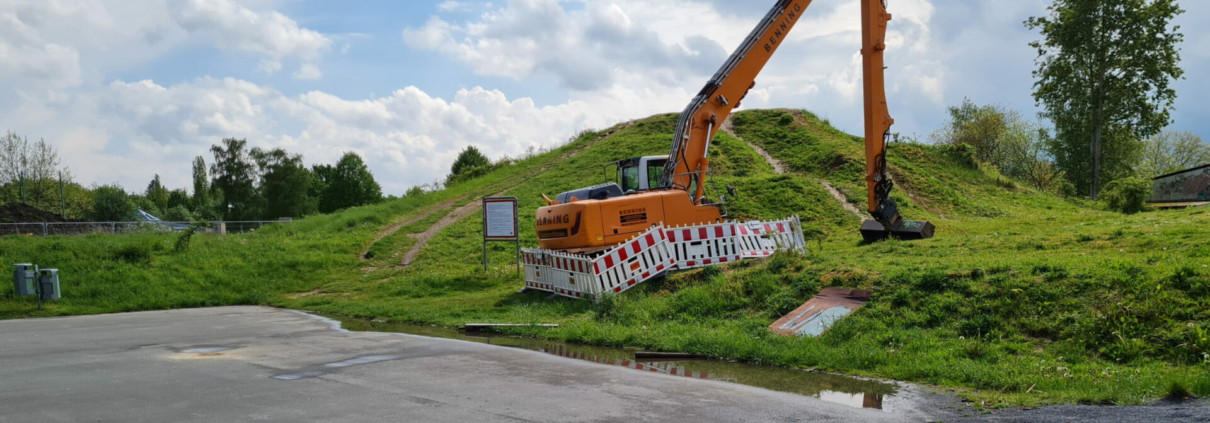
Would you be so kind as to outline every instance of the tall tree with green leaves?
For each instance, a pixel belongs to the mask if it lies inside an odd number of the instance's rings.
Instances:
[[[192,165],[193,193],[191,200],[192,208],[195,212],[201,212],[201,210],[210,206],[210,192],[211,190],[209,177],[203,156],[197,156]]]
[[[329,213],[346,208],[376,203],[382,200],[381,188],[359,155],[350,151],[344,154],[336,166],[316,165],[313,171],[319,182],[314,186],[321,187],[322,193],[319,199],[319,211]]]
[[[247,141],[230,138],[223,140],[221,145],[215,145],[210,148],[215,160],[210,169],[214,179],[213,185],[223,193],[223,203],[219,205],[223,211],[224,218],[228,220],[253,220],[259,218],[257,208],[259,204],[258,193],[255,186],[257,167],[246,149]]]
[[[156,211],[161,213],[169,209],[169,199],[170,195],[169,191],[164,187],[158,174],[157,173],[149,184],[144,194],[144,195],[151,203],[155,205]],[[146,211],[154,213],[153,211],[148,210]]]
[[[1165,131],[1150,138],[1145,142],[1141,159],[1136,169],[1140,177],[1151,178],[1170,173],[1210,164],[1210,143],[1205,142],[1201,137],[1193,133],[1185,131]]]
[[[1027,28],[1039,30],[1043,40],[1030,43],[1038,52],[1034,98],[1044,109],[1042,115],[1051,120],[1055,127],[1055,134],[1050,149],[1058,166],[1077,187],[1088,191],[1095,200],[1104,181],[1129,175],[1143,139],[1157,133],[1170,123],[1170,114],[1176,95],[1170,83],[1183,76],[1177,44],[1184,39],[1178,27],[1170,24],[1182,11],[1174,0],[1055,0],[1049,8],[1050,16],[1032,17],[1025,22]]]
[[[256,160],[261,171],[261,182],[260,186],[266,202],[264,219],[274,219],[285,217],[300,218],[317,211],[318,200],[308,194],[312,183],[312,173],[304,166],[302,155],[292,155],[281,149],[266,151],[259,149],[253,149],[251,154]]]

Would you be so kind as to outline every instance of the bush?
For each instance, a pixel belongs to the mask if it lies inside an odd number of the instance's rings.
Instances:
[[[174,222],[190,222],[195,219],[192,213],[186,208],[183,206],[179,205],[168,210],[162,218],[164,220]]]
[[[980,163],[977,156],[977,150],[969,144],[961,143],[955,144],[947,144],[942,148],[945,155],[955,162],[964,167],[971,169],[978,169]]]
[[[97,188],[94,192],[94,201],[93,208],[89,216],[93,221],[128,221],[133,219],[136,212],[136,208],[134,203],[130,199],[122,188],[118,186],[103,186]]]
[[[1067,179],[1065,174],[1060,174],[1052,183],[1048,190],[1053,194],[1065,198],[1076,197],[1078,194],[1076,187]]]
[[[794,119],[793,116],[787,113],[788,114],[784,114],[778,119],[778,124],[782,126],[787,126],[793,123]]]
[[[1152,187],[1152,181],[1139,178],[1131,177],[1113,181],[1105,185],[1101,194],[1103,199],[1111,210],[1129,214],[1136,213],[1144,209],[1146,199],[1151,195]]]
[[[153,242],[134,242],[115,249],[111,251],[111,258],[115,261],[123,262],[131,264],[144,264],[149,263],[155,251],[161,249],[159,245]]]
[[[455,162],[451,168],[451,173],[447,180],[451,182],[459,180],[463,180],[475,177],[475,176],[463,176],[478,168],[484,168],[490,166],[490,160],[474,146],[469,146],[461,151]]]

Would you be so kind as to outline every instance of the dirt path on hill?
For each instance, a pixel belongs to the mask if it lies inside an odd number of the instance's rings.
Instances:
[[[406,235],[418,241],[407,251],[400,264],[394,268],[398,269],[406,269],[417,259],[427,242],[443,229],[479,211],[481,207],[481,197],[477,197],[469,203],[454,210],[421,233]],[[394,225],[383,231],[361,254],[361,261],[367,261],[366,256],[371,248],[380,240],[407,226],[427,218],[436,212],[450,209],[458,202],[464,200],[466,195],[437,205],[420,215]],[[634,121],[617,124],[591,141],[565,154],[557,161],[552,162],[532,173],[525,175],[522,179],[547,170],[556,163],[564,162],[587,149],[633,125]],[[492,196],[501,196],[507,193],[506,190]]]
[[[732,121],[729,117],[720,127],[723,132],[747,144],[761,156],[772,166],[776,174],[783,175],[787,173],[784,163],[771,156],[767,151],[755,144],[748,142],[734,132]],[[821,185],[836,199],[845,210],[860,218],[864,218],[865,214],[848,202],[846,197],[831,185],[825,181],[820,181]]]
[[[363,251],[360,256],[360,260],[364,262],[368,260],[367,255],[374,245],[386,237],[395,233],[404,227],[425,219],[437,212],[448,209],[458,202],[465,199],[466,195],[450,200],[432,207],[428,210],[417,216],[395,224],[382,231]]]
[[[405,255],[400,265],[396,266],[396,269],[404,269],[410,266],[418,256],[427,242],[441,230],[463,219],[480,210],[482,197],[477,197],[469,203],[451,212],[423,232],[416,234],[408,234],[407,236],[418,240]],[[504,195],[502,192],[494,196]]]
[[[852,214],[860,218],[866,218],[866,215],[860,210],[849,202],[846,196],[826,181],[821,181],[821,185],[848,211]]]
[[[770,155],[767,151],[753,143],[748,142],[734,132],[731,118],[729,116],[718,129],[722,130],[725,133],[741,141],[748,145],[764,158],[766,162],[772,166],[776,174],[781,175],[788,173],[783,163]]]

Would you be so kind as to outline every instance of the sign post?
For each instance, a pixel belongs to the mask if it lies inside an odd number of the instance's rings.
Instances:
[[[483,200],[484,267],[485,273],[488,268],[488,253],[487,248],[488,242],[513,242],[516,247],[516,262],[517,273],[520,274],[520,246],[518,218],[518,197],[487,197]]]

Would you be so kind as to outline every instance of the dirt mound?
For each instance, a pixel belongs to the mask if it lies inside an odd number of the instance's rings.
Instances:
[[[58,214],[45,211],[26,204],[15,202],[11,202],[6,204],[0,205],[0,223],[31,223],[54,222],[69,222],[70,220],[64,219]]]

